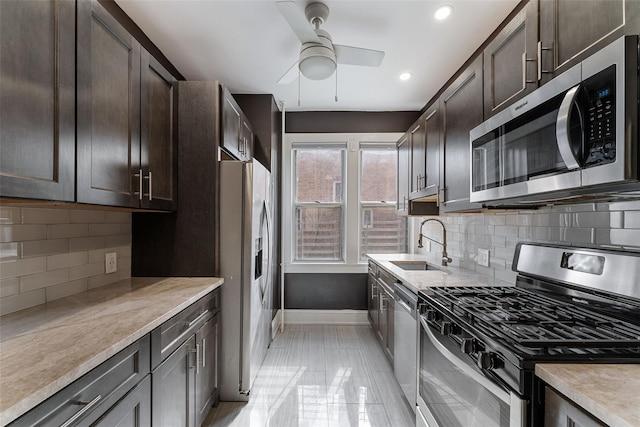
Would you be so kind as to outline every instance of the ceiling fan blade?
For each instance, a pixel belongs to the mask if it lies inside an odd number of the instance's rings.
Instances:
[[[280,12],[301,42],[304,43],[310,42],[321,43],[317,35],[311,25],[307,20],[304,11],[293,1],[277,1],[276,4]]]
[[[277,84],[280,85],[286,85],[291,83],[296,79],[299,77],[298,62],[297,60],[278,81]]]
[[[385,52],[381,51],[355,47],[351,46],[340,45],[334,44],[333,47],[339,64],[355,65],[376,67],[380,65],[385,55]]]

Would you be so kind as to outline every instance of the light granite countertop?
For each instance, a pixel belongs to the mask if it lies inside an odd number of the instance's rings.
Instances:
[[[611,427],[635,427],[640,426],[640,365],[636,364],[536,364],[535,373],[538,377],[582,408]]]
[[[216,278],[132,278],[0,317],[0,425],[4,426],[74,381],[221,285],[224,279]]]
[[[464,269],[453,266],[442,267],[429,263],[431,265],[441,270],[405,270],[393,264],[391,261],[411,262],[418,261],[425,261],[425,256],[417,254],[372,254],[368,257],[378,265],[394,276],[401,280],[403,284],[416,293],[420,291],[427,292],[430,287],[450,287],[473,286],[509,286],[514,284],[512,284]]]

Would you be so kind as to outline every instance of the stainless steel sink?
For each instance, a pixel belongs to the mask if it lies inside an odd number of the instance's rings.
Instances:
[[[436,271],[447,272],[444,268],[441,268],[427,263],[423,261],[389,261],[394,265],[404,270],[413,271],[427,271],[432,270]]]

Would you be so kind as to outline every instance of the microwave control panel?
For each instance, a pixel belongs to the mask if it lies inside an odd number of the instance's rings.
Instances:
[[[585,133],[584,137],[586,145],[585,150],[585,167],[614,162],[616,157],[615,124],[616,113],[615,108],[615,83],[612,78],[615,74],[615,65],[584,81],[585,95],[584,101],[587,107],[585,113]]]

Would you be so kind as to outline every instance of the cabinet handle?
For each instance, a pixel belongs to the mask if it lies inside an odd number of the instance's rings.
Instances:
[[[86,405],[76,413],[60,426],[62,427],[68,427],[81,417],[96,405],[103,397],[99,395],[95,397],[95,398],[88,402],[81,401],[75,403]]]
[[[201,345],[197,343],[196,346],[196,374],[199,374],[200,370],[200,360],[199,358]]]
[[[522,73],[523,75],[522,88],[525,89],[527,84],[534,84],[538,81],[531,80],[527,80],[527,62],[536,62],[536,59],[530,59],[526,57],[526,52],[523,52],[522,57]]]
[[[440,205],[440,187],[438,184],[436,187],[436,207],[439,207]]]
[[[133,176],[138,178],[139,184],[139,191],[134,191],[134,195],[138,195],[140,200],[144,199],[143,198],[143,170],[139,168],[139,172],[133,175]]]
[[[149,171],[148,175],[143,178],[146,180],[148,180],[148,186],[149,190],[147,194],[144,195],[148,196],[148,200],[151,201],[152,199],[152,173],[153,172]]]
[[[206,360],[205,356],[206,352],[206,348],[205,343],[206,343],[206,339],[203,338],[202,341],[202,368],[205,368],[206,366]]]
[[[542,75],[543,73],[547,74],[552,73],[552,71],[544,70],[542,70],[542,51],[549,51],[553,49],[550,47],[543,47],[541,41],[538,41],[537,46],[537,76],[538,80],[542,80]]]
[[[204,317],[209,313],[209,310],[207,309],[197,317],[191,321],[187,324],[187,329],[190,328]]]

